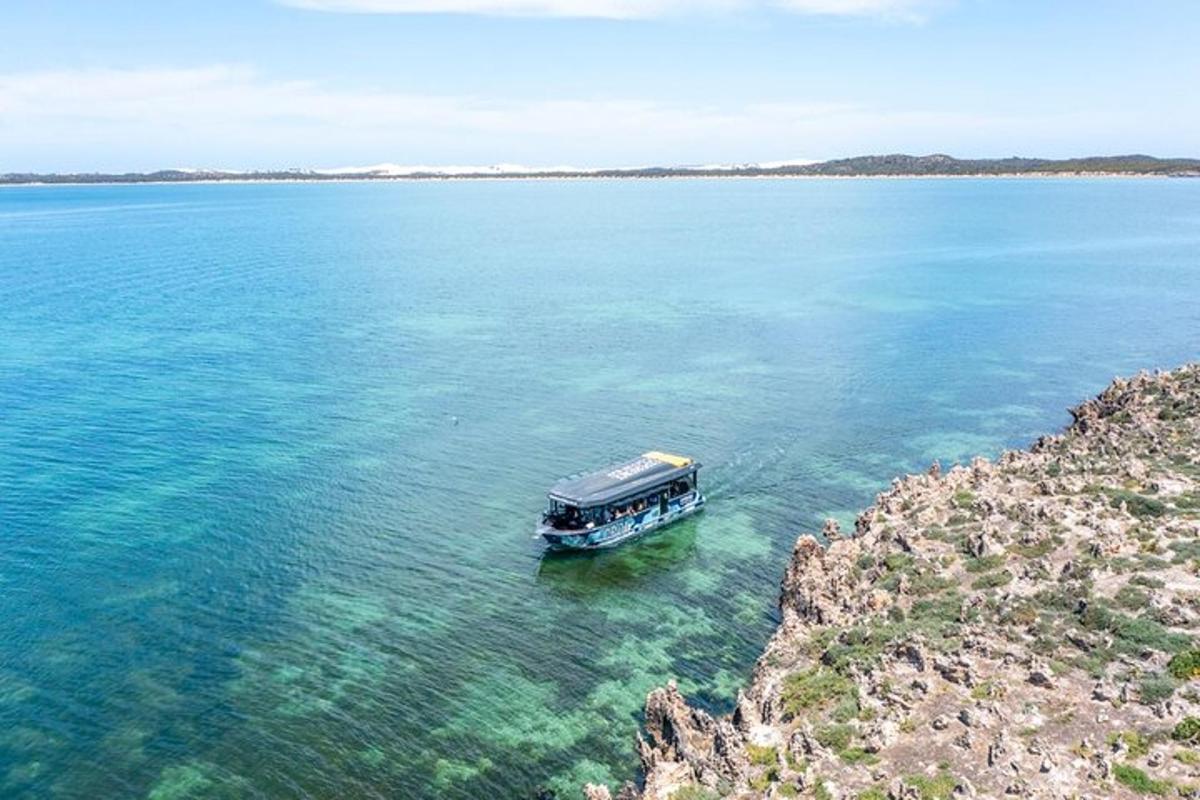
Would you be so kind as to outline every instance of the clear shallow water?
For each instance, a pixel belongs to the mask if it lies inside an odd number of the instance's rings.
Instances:
[[[831,513],[847,521],[897,472],[1022,444],[1067,422],[1065,410],[1117,374],[1200,356],[1200,181],[928,181],[525,182],[14,188],[0,190],[0,788],[5,797],[529,797],[541,786],[572,795],[581,782],[632,777],[634,732],[644,692],[672,676],[698,700],[724,711],[772,628],[777,582],[793,538]],[[598,556],[548,559],[529,535],[545,489],[558,476],[653,447],[700,457],[710,510],[650,540]]]

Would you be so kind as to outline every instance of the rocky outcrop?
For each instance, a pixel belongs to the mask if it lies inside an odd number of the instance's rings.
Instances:
[[[820,537],[800,536],[781,582],[781,620],[732,716],[719,719],[688,705],[673,683],[649,693],[639,746],[645,783],[622,788],[620,797],[665,800],[688,798],[940,798],[963,797],[1094,798],[1200,794],[1200,663],[1196,640],[1200,614],[1200,366],[1115,381],[1104,393],[1072,410],[1074,421],[1065,434],[1041,439],[1028,451],[898,479],[858,519],[852,536],[828,522]],[[610,797],[605,787],[587,787],[591,800]]]
[[[706,712],[689,707],[672,681],[666,688],[655,689],[648,696],[645,708],[646,737],[639,737],[639,753],[648,778],[649,791],[660,793],[679,784],[680,780],[706,787],[735,783],[744,778],[743,736],[730,719],[716,720]]]

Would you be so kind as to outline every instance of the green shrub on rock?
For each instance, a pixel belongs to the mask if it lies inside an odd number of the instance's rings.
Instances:
[[[1193,717],[1187,717],[1175,726],[1171,733],[1171,738],[1177,741],[1189,743],[1195,743],[1200,741],[1200,719]]]
[[[1138,518],[1147,518],[1163,516],[1167,510],[1165,504],[1158,500],[1126,490],[1111,489],[1106,491],[1110,498],[1110,503],[1113,508],[1118,508],[1123,502],[1129,513]]]
[[[789,675],[785,680],[781,699],[785,713],[792,717],[804,710],[824,708],[848,697],[857,697],[857,689],[853,681],[828,668],[818,667]]]
[[[1145,608],[1149,601],[1149,596],[1147,592],[1132,584],[1132,579],[1130,583],[1120,589],[1113,598],[1115,603],[1120,607],[1127,610],[1137,611]]]
[[[720,800],[720,794],[708,788],[696,785],[689,785],[676,790],[670,796],[670,800]]]
[[[1108,742],[1111,747],[1119,742],[1124,744],[1126,751],[1130,758],[1138,759],[1148,755],[1150,748],[1150,740],[1137,731],[1125,731],[1109,734]]]
[[[775,747],[771,746],[760,746],[749,742],[746,746],[746,751],[751,764],[761,766],[769,766],[776,765],[778,761],[778,753]]]
[[[1159,674],[1147,676],[1141,681],[1139,695],[1141,702],[1146,705],[1152,705],[1172,696],[1176,688],[1175,681],[1170,676]]]
[[[1167,653],[1179,653],[1187,650],[1191,642],[1190,637],[1173,632],[1153,620],[1142,617],[1130,617],[1115,611],[1101,601],[1093,601],[1087,605],[1080,617],[1081,624],[1089,630],[1109,632],[1115,637],[1114,647],[1118,652],[1136,654],[1143,649],[1152,649]]]
[[[1138,768],[1127,764],[1118,764],[1113,766],[1113,773],[1116,780],[1130,789],[1138,793],[1144,794],[1165,795],[1169,793],[1172,787],[1169,782],[1150,778],[1145,772]]]
[[[943,770],[933,777],[925,775],[909,775],[904,778],[904,783],[916,790],[921,800],[950,800],[958,782],[954,776]]]
[[[815,737],[821,745],[835,751],[842,751],[847,749],[854,734],[854,728],[847,724],[834,724],[816,728]]]
[[[954,506],[961,509],[966,509],[971,507],[975,500],[975,495],[970,490],[962,489],[955,493],[952,500]]]
[[[1002,570],[998,572],[985,573],[975,580],[972,584],[972,589],[984,589],[1000,587],[1009,584],[1013,579],[1013,574],[1007,570]]]
[[[1200,650],[1190,649],[1179,653],[1173,657],[1168,664],[1168,671],[1176,678],[1180,680],[1189,680],[1196,677],[1200,677]]]
[[[987,556],[970,558],[964,561],[964,567],[968,573],[977,573],[988,572],[1001,566],[1005,563],[1007,558],[1005,554],[994,554]]]

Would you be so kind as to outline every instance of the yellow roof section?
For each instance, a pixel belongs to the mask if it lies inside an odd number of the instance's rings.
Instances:
[[[655,451],[650,451],[643,454],[643,457],[654,459],[671,465],[677,467],[684,467],[692,464],[692,459],[686,457]]]

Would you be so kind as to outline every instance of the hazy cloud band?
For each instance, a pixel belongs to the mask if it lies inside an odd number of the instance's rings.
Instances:
[[[281,5],[326,12],[394,14],[467,14],[501,16],[525,16],[627,19],[646,19],[695,13],[731,12],[756,8],[771,8],[798,14],[841,16],[863,16],[915,20],[950,0],[277,0]]]

